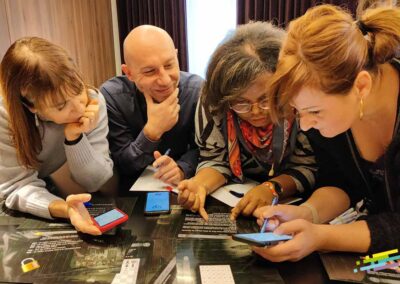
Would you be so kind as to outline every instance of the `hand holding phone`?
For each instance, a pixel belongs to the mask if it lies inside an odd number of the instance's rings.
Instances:
[[[292,235],[279,235],[269,232],[267,233],[260,233],[240,234],[236,234],[232,236],[232,239],[238,241],[261,247],[275,245],[282,241],[292,240]]]
[[[146,215],[150,215],[167,214],[170,212],[170,193],[168,192],[148,192],[147,195],[146,203],[144,212]]]
[[[118,209],[113,209],[96,217],[92,217],[93,222],[96,227],[103,233],[128,220],[128,215]]]

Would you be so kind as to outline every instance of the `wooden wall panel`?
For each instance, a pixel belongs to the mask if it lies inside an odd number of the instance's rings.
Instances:
[[[115,66],[114,49],[112,27],[111,4],[110,0],[0,0],[5,2],[11,42],[23,36],[37,36],[45,38],[64,47],[75,61],[86,79],[88,83],[98,87],[102,82],[115,75]]]
[[[0,60],[4,55],[11,43],[8,25],[7,20],[6,11],[5,0],[0,0]]]

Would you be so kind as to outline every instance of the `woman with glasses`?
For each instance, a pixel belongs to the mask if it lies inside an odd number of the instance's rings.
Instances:
[[[92,224],[91,218],[83,203],[89,201],[91,196],[85,192],[95,192],[110,179],[113,173],[113,163],[109,156],[107,136],[108,124],[105,101],[101,93],[85,84],[75,65],[64,49],[43,39],[35,37],[28,37],[17,40],[9,48],[0,63],[0,199],[5,199],[5,205],[9,208],[45,218],[68,218],[78,231],[96,235],[101,234],[100,230]],[[65,200],[58,196],[68,196]]]
[[[232,211],[231,219],[235,219],[239,214],[250,215],[256,208],[271,203],[275,194],[283,198],[301,192],[309,191],[313,187],[315,166],[312,151],[304,135],[297,132],[297,126],[293,119],[280,121],[280,125],[273,125],[269,116],[269,99],[267,91],[267,84],[275,68],[282,41],[285,35],[284,31],[277,28],[268,23],[255,22],[241,26],[229,37],[223,41],[213,54],[208,67],[205,84],[197,108],[195,119],[196,141],[200,149],[200,159],[196,174],[192,179],[182,181],[178,186],[180,192],[178,198],[180,204],[194,212],[198,211],[204,219],[208,218],[204,205],[206,196],[229,181],[244,182],[246,177],[262,183],[249,191]]]

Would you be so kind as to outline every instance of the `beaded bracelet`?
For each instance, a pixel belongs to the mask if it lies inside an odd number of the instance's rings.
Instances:
[[[282,186],[277,181],[271,180],[263,183],[263,185],[267,186],[270,191],[271,189],[272,195],[280,197],[282,195],[283,191]]]

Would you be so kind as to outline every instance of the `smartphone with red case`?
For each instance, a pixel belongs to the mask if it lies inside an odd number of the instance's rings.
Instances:
[[[94,220],[94,225],[99,228],[99,230],[103,233],[128,220],[128,215],[122,211],[116,208],[111,210],[96,217],[92,217],[93,222]]]

